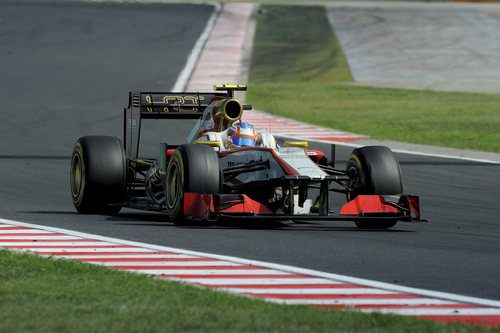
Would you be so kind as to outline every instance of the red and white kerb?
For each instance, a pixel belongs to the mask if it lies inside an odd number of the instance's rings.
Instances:
[[[444,293],[409,288],[356,278],[261,262],[133,242],[53,228],[0,219],[0,247],[14,251],[28,251],[44,257],[49,256],[101,265],[116,269],[144,274],[163,279],[180,281],[221,291],[259,298],[266,301],[284,304],[305,304],[315,307],[408,315],[443,322],[455,322],[500,327],[500,302]]]

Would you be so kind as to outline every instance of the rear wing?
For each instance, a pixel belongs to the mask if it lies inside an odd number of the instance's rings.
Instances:
[[[242,91],[246,90],[246,85],[227,84],[214,86],[215,92],[204,93],[192,92],[175,93],[173,92],[129,92],[129,98],[128,105],[124,110],[124,143],[127,159],[137,159],[139,146],[141,123],[142,119],[199,119],[208,105],[213,102],[222,99],[234,97],[234,91]]]
[[[159,119],[196,119],[201,117],[206,107],[215,100],[229,97],[227,93],[165,93],[141,92],[139,93],[130,93],[128,109],[139,108],[140,118]]]

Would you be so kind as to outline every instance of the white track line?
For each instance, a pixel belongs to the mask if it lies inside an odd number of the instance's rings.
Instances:
[[[310,136],[298,135],[282,132],[278,132],[272,129],[272,125],[270,131],[277,136],[285,139],[300,140],[320,143],[331,144],[355,148],[364,147],[366,144],[355,143],[360,139],[351,140],[349,136],[351,133],[347,133],[348,140],[345,140],[337,133],[331,136],[339,136],[338,140],[326,139],[322,139],[314,133]],[[445,154],[423,152],[421,151],[392,148],[390,149],[396,153],[420,156],[437,157],[435,158],[451,159],[498,165],[500,161],[484,158],[479,158],[460,156]]]
[[[251,3],[224,3],[221,8],[212,30],[205,43],[203,49],[198,58],[197,64],[193,67],[186,89],[190,91],[210,91],[214,84],[227,83],[237,83],[242,72],[243,55],[245,39],[251,15],[254,10],[256,5]]]
[[[4,242],[0,241],[0,246],[4,246],[6,247],[10,246],[41,247],[52,247],[57,248],[61,247],[68,246],[72,248],[78,248],[83,246],[88,247],[94,246],[98,247],[103,246],[115,246],[116,244],[105,242],[89,242],[79,241],[81,242],[75,241],[64,241],[56,242],[58,241],[36,242],[37,241],[29,242]]]
[[[267,269],[245,270],[226,270],[222,268],[220,269],[158,269],[148,269],[140,268],[136,269],[132,268],[127,268],[127,270],[132,271],[139,271],[142,273],[156,275],[183,275],[187,276],[192,275],[204,275],[208,276],[213,275],[222,275],[226,276],[237,275],[244,275],[248,277],[246,278],[251,278],[252,275],[275,275],[279,276],[288,274],[272,269]]]
[[[276,289],[270,288],[217,288],[218,290],[222,290],[235,293],[245,293],[257,295],[262,294],[279,294],[302,295],[352,295],[375,294],[392,294],[396,292],[394,292],[383,290],[371,288],[364,288],[360,287],[360,288],[310,288],[295,289],[277,288]]]
[[[108,267],[123,266],[139,266],[143,267],[152,266],[158,266],[173,267],[178,266],[207,267],[205,266],[214,267],[225,267],[230,266],[234,267],[243,266],[243,265],[237,263],[221,261],[214,262],[206,261],[194,261],[184,262],[186,261],[178,262],[158,262],[154,261],[150,262],[136,261],[100,261],[92,261],[93,264],[103,265]],[[168,272],[171,274],[171,271]]]
[[[4,230],[8,228],[0,228],[0,231],[2,235],[15,234],[20,234],[24,235],[31,234],[47,234],[49,235],[54,233],[52,233],[47,231],[39,230],[27,229],[23,228],[23,230]]]
[[[28,233],[26,234],[21,236],[17,235],[13,236],[7,235],[0,235],[0,242],[7,240],[21,240],[29,238],[29,240],[62,240],[60,241],[67,240],[81,240],[83,239],[79,237],[69,236],[53,236],[49,235],[45,236],[33,235]]]
[[[183,69],[179,75],[173,88],[172,89],[173,92],[182,92],[185,88],[190,77],[195,67],[202,50],[212,30],[217,17],[220,11],[221,5],[218,3],[213,3],[214,11],[207,22],[207,23],[203,32],[198,39],[189,55],[186,63]]]
[[[289,299],[267,298],[265,299],[275,303],[294,305],[365,305],[376,304],[399,305],[426,305],[449,304],[456,304],[453,302],[431,298],[409,299],[384,299],[382,300],[377,298],[371,299]]]
[[[297,278],[281,277],[277,276],[272,278],[255,278],[249,279],[241,278],[243,279],[213,278],[188,278],[184,279],[186,282],[200,284],[208,286],[215,285],[213,286],[222,285],[250,285],[261,284],[272,285],[295,284],[332,284],[332,280],[325,279],[319,278]]]
[[[467,157],[462,156],[458,156],[443,154],[433,153],[429,153],[418,151],[414,151],[402,149],[390,149],[394,152],[397,153],[413,155],[422,156],[434,157],[446,159],[451,159],[482,163],[493,164],[500,164],[500,162],[498,161],[488,159]],[[328,144],[335,143],[333,144],[349,147],[358,148],[364,146],[364,145],[351,142],[347,142],[328,140],[314,139],[316,140],[309,140],[315,142]],[[306,140],[306,137],[294,137],[294,139],[302,140]],[[288,137],[287,135],[282,137]]]
[[[362,309],[359,311],[365,312],[369,312],[388,313],[401,315],[422,316],[462,316],[466,315],[469,316],[500,315],[500,309],[440,309],[430,309],[418,308],[416,309]]]
[[[87,255],[68,255],[64,256],[65,258],[72,259],[88,260],[97,259],[105,259],[110,260],[106,262],[110,262],[114,259],[132,259],[130,260],[137,259],[183,259],[200,258],[193,256],[188,255],[170,254],[149,254],[146,252],[145,254],[123,255],[125,254],[107,255],[95,255],[91,254]]]
[[[113,248],[57,248],[59,247],[47,248],[33,247],[25,249],[14,249],[20,252],[38,252],[42,253],[49,252],[65,254],[69,254],[77,252],[79,253],[83,252],[91,254],[100,253],[106,253],[111,252],[119,254],[121,252],[143,252],[145,253],[150,252],[154,252],[149,249],[131,248],[130,246],[117,246]]]

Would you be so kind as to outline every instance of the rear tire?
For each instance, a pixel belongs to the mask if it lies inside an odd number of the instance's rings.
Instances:
[[[177,225],[181,225],[185,222],[184,209],[184,193],[219,194],[221,187],[221,175],[218,155],[212,148],[207,146],[194,144],[181,145],[176,151],[175,151],[170,160],[167,170],[165,181],[166,208],[171,222]]]
[[[88,214],[116,214],[121,210],[126,188],[126,159],[123,147],[119,139],[115,137],[103,136],[86,136],[77,140],[72,157],[70,179],[72,197],[75,207],[79,213]]]
[[[400,167],[396,158],[389,148],[382,146],[368,146],[354,149],[347,162],[346,170],[351,179],[348,185],[353,189],[348,195],[348,201],[352,200],[361,194],[372,195],[390,195],[401,194],[403,191],[403,186]],[[393,227],[398,221],[379,219],[381,220],[359,221],[355,221],[356,226],[361,229],[387,229]]]

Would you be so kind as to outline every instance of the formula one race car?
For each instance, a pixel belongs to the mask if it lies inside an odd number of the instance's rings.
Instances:
[[[335,169],[334,146],[329,161],[324,152],[307,149],[307,142],[287,142],[280,147],[270,132],[264,131],[244,135],[245,126],[240,121],[245,110],[251,110],[251,106],[241,104],[234,96],[234,91],[247,89],[242,85],[217,85],[212,93],[130,93],[128,106],[124,111],[124,144],[117,137],[101,136],[86,136],[77,140],[72,157],[71,170],[71,193],[76,210],[81,213],[116,214],[124,207],[163,212],[177,225],[190,220],[205,222],[226,221],[281,220],[297,221],[310,220],[332,220],[353,221],[360,228],[390,228],[399,221],[412,222],[420,221],[419,200],[417,196],[402,194],[403,187],[399,163],[388,147],[370,146],[354,149],[345,170]],[[185,144],[175,146],[161,142],[157,158],[139,158],[139,143],[141,123],[145,119],[198,119]],[[340,193],[346,197],[346,201],[337,212],[332,211],[331,193]],[[252,145],[239,145],[229,139],[230,131],[241,133],[240,139],[255,138]]]

